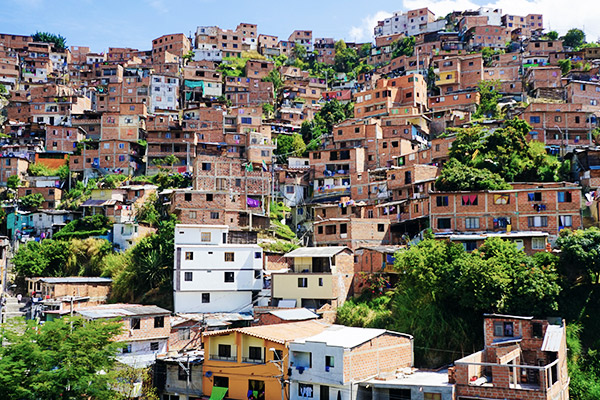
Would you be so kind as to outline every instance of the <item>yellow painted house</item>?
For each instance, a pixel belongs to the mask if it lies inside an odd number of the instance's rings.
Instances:
[[[205,396],[210,396],[210,400],[220,400],[224,397],[235,399],[246,400],[252,397],[257,400],[279,400],[283,398],[289,398],[289,388],[285,382],[288,378],[287,372],[289,363],[288,348],[291,341],[312,336],[321,332],[330,325],[313,320],[293,323],[259,326],[209,332],[203,333],[203,341],[205,354],[203,382],[202,388]]]

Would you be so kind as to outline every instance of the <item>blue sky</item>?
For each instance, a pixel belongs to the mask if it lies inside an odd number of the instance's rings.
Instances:
[[[240,22],[257,23],[259,33],[272,34],[286,39],[294,29],[312,29],[314,37],[332,37],[349,41],[370,41],[375,21],[390,15],[393,11],[406,10],[427,6],[438,16],[443,16],[453,10],[474,9],[482,5],[502,8],[504,13],[518,14],[543,13],[545,26],[563,33],[570,27],[585,28],[589,42],[600,38],[600,8],[595,1],[590,0],[566,2],[562,0],[496,0],[492,2],[477,0],[402,0],[398,1],[314,0],[287,1],[275,0],[189,0],[2,0],[0,11],[0,29],[1,33],[30,34],[40,31],[59,33],[67,38],[67,45],[89,46],[94,51],[104,51],[110,47],[131,47],[141,49],[150,49],[152,39],[167,33],[193,33],[198,25],[217,25],[222,28],[233,29]]]

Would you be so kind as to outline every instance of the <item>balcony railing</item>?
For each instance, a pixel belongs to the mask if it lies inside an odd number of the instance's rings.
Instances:
[[[266,362],[262,359],[259,359],[247,357],[242,357],[242,362],[245,363],[259,364],[263,364]]]
[[[210,360],[221,361],[237,362],[237,357],[235,356],[223,356],[216,354],[211,354],[210,356]]]

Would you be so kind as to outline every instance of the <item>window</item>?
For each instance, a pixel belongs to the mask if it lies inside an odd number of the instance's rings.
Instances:
[[[560,116],[555,116],[554,119],[555,122],[560,122],[562,121],[562,117]]]
[[[473,240],[469,241],[466,241],[462,243],[465,250],[465,251],[470,252],[476,249],[477,249],[477,242]]]
[[[262,277],[262,271],[260,270],[254,270],[254,279],[261,279]]]
[[[340,224],[340,234],[346,234],[347,232],[347,224]]]
[[[218,356],[222,358],[230,358],[231,356],[231,345],[223,344],[219,344],[218,347]]]
[[[476,195],[463,195],[462,198],[462,204],[463,206],[472,205],[478,205],[478,196]]]
[[[449,218],[438,218],[437,223],[437,228],[440,229],[451,229],[451,219]]]
[[[535,338],[541,338],[543,337],[542,330],[542,324],[540,323],[533,323],[532,326],[532,336]]]
[[[193,272],[185,272],[184,275],[184,281],[192,281],[193,279]]]
[[[317,232],[319,233],[317,234],[323,234],[323,226],[318,226]]]
[[[430,393],[426,392],[425,391],[423,400],[442,400],[441,393]]]
[[[125,354],[131,353],[132,349],[131,344],[127,344],[122,350],[122,353]]]
[[[196,211],[190,211],[189,216],[190,219],[195,219],[197,218],[197,214]]]
[[[298,395],[299,397],[308,398],[313,398],[313,385],[310,384],[298,383]]]
[[[318,285],[322,287],[324,284],[323,278],[321,277],[319,278],[318,279]]]
[[[189,340],[191,336],[191,329],[189,328],[182,328],[178,330],[178,334],[179,340]]]
[[[561,203],[568,202],[572,202],[572,196],[571,192],[557,192],[558,202]]]
[[[211,233],[209,232],[202,232],[201,235],[201,242],[210,242],[211,240]]]
[[[206,196],[206,201],[208,201],[212,202],[213,200],[213,194],[211,193],[207,193]]]
[[[378,224],[377,227],[377,231],[380,232],[384,232],[385,230],[385,225],[383,224]]]
[[[298,278],[298,287],[305,288],[309,287],[308,286],[307,278]]]
[[[205,171],[210,171],[211,169],[211,163],[203,162],[202,165],[202,170]]]
[[[468,229],[480,229],[479,218],[473,217],[468,217],[470,218],[465,218],[465,228]]]
[[[541,237],[533,237],[532,240],[532,249],[535,250],[542,250],[545,248],[546,242],[545,238]]]
[[[326,356],[325,359],[325,366],[328,368],[333,368],[334,366],[334,357],[332,356]]]
[[[336,225],[327,225],[325,228],[325,234],[328,235],[336,234]]]
[[[436,199],[436,205],[437,207],[441,207],[448,206],[448,196],[437,196]]]
[[[185,259],[188,260],[193,260],[193,252],[186,252],[185,255]]]
[[[528,201],[535,201],[537,202],[542,201],[542,193],[540,192],[531,192],[533,193],[528,193]]]
[[[263,350],[261,347],[249,346],[249,357],[247,357],[251,360],[262,360],[262,356]]]
[[[559,216],[559,228],[562,227],[571,227],[572,225],[572,216]]]
[[[190,382],[191,380],[191,369],[189,368],[187,368],[187,372],[180,364],[178,367],[178,380],[181,381],[187,381],[188,379],[188,371],[190,375],[189,378]]]
[[[233,283],[234,281],[234,273],[232,272],[224,272],[224,282]]]
[[[538,116],[530,116],[530,123],[540,123],[540,117]]]
[[[191,201],[192,199],[192,194],[190,193],[185,193],[184,196],[185,201]]]
[[[210,303],[210,293],[202,293],[202,303]]]
[[[411,389],[389,389],[389,397],[390,399],[399,400],[410,400],[412,399],[411,394]]]
[[[547,227],[548,223],[547,222],[547,217],[545,216],[530,216],[532,217],[528,217],[528,227]]]
[[[225,252],[224,255],[224,261],[227,262],[233,262],[235,258],[234,253],[232,252]]]
[[[211,212],[210,214],[210,218],[213,219],[219,219],[219,212]]]
[[[157,316],[159,317],[154,317],[154,328],[164,328],[164,316]]]
[[[139,330],[140,328],[141,323],[140,318],[132,318],[130,322],[131,329],[135,330]]]
[[[150,350],[153,351],[158,351],[159,349],[159,342],[151,342],[150,345]]]

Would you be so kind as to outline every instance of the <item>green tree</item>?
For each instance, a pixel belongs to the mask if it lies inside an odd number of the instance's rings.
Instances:
[[[7,180],[7,187],[10,189],[16,189],[21,186],[22,182],[18,175],[11,175]]]
[[[147,224],[153,227],[157,226],[160,220],[160,214],[156,206],[158,200],[158,196],[153,192],[141,206],[136,205],[136,221]]]
[[[563,60],[558,60],[558,64],[561,69],[561,73],[564,75],[566,75],[573,67],[571,59],[565,59]]]
[[[60,35],[47,32],[37,32],[31,36],[34,42],[38,42],[51,43],[57,50],[61,51],[66,49],[66,38]]]
[[[283,81],[281,75],[281,74],[278,68],[275,68],[270,71],[268,75],[263,78],[262,81],[267,82],[271,82],[273,83],[273,87],[276,97],[283,85]]]
[[[581,29],[573,28],[568,31],[562,38],[564,46],[576,49],[583,45],[585,42],[585,33]]]
[[[101,236],[106,235],[113,225],[105,216],[97,214],[98,215],[86,216],[67,223],[61,230],[54,234],[53,238],[59,240],[68,240],[74,238],[83,239],[92,236]]]
[[[24,196],[19,199],[19,202],[22,207],[28,210],[31,210],[38,209],[42,204],[45,200],[43,195],[40,193],[33,193]]]
[[[294,46],[291,51],[291,53],[294,59],[300,60],[304,60],[307,56],[307,52],[306,47],[297,42],[296,42]]]
[[[548,39],[553,40],[557,40],[559,37],[559,35],[557,31],[550,31],[545,35]]]
[[[578,282],[584,282],[594,284],[600,284],[600,229],[593,227],[585,230],[573,230],[567,229],[562,229],[556,242],[557,248],[561,250],[559,266],[561,272],[571,284]]]
[[[392,43],[392,59],[397,57],[402,56],[412,57],[414,53],[415,39],[412,35],[401,40],[396,41]]]
[[[275,110],[274,106],[272,104],[268,103],[263,103],[262,107],[263,117],[266,119],[272,118],[274,114]]]
[[[500,116],[498,108],[498,102],[502,96],[498,91],[500,85],[500,81],[480,81],[478,84],[478,90],[480,94],[480,103],[477,108],[474,118],[496,118]]]
[[[109,373],[115,366],[115,356],[122,345],[112,339],[123,331],[122,324],[116,321],[94,320],[87,321],[78,317],[51,320],[40,326],[34,321],[10,320],[2,331],[2,341],[4,345],[0,347],[0,383],[4,399],[10,400],[35,399],[111,399],[114,394],[109,387],[117,383]]]
[[[365,43],[360,47],[359,56],[360,58],[364,58],[369,56],[371,54],[371,50],[372,46],[371,43]]]
[[[277,139],[277,148],[275,153],[278,157],[278,162],[282,163],[286,163],[289,157],[300,157],[304,153],[306,149],[306,145],[303,140],[302,136],[299,134],[293,134],[291,135],[279,135]]]
[[[34,241],[30,241],[25,245],[19,247],[12,260],[15,272],[19,275],[24,277],[45,276],[64,276],[69,256],[69,243],[50,239],[45,239],[40,242]]]
[[[335,71],[342,73],[348,73],[352,71],[359,63],[359,57],[355,49],[351,48],[348,48],[346,44],[343,40],[340,40],[335,43],[334,48],[335,46],[334,67]]]
[[[452,159],[446,163],[440,172],[435,184],[437,190],[444,191],[462,191],[485,190],[504,190],[512,188],[501,176],[486,169],[482,169],[465,165],[456,159]]]

